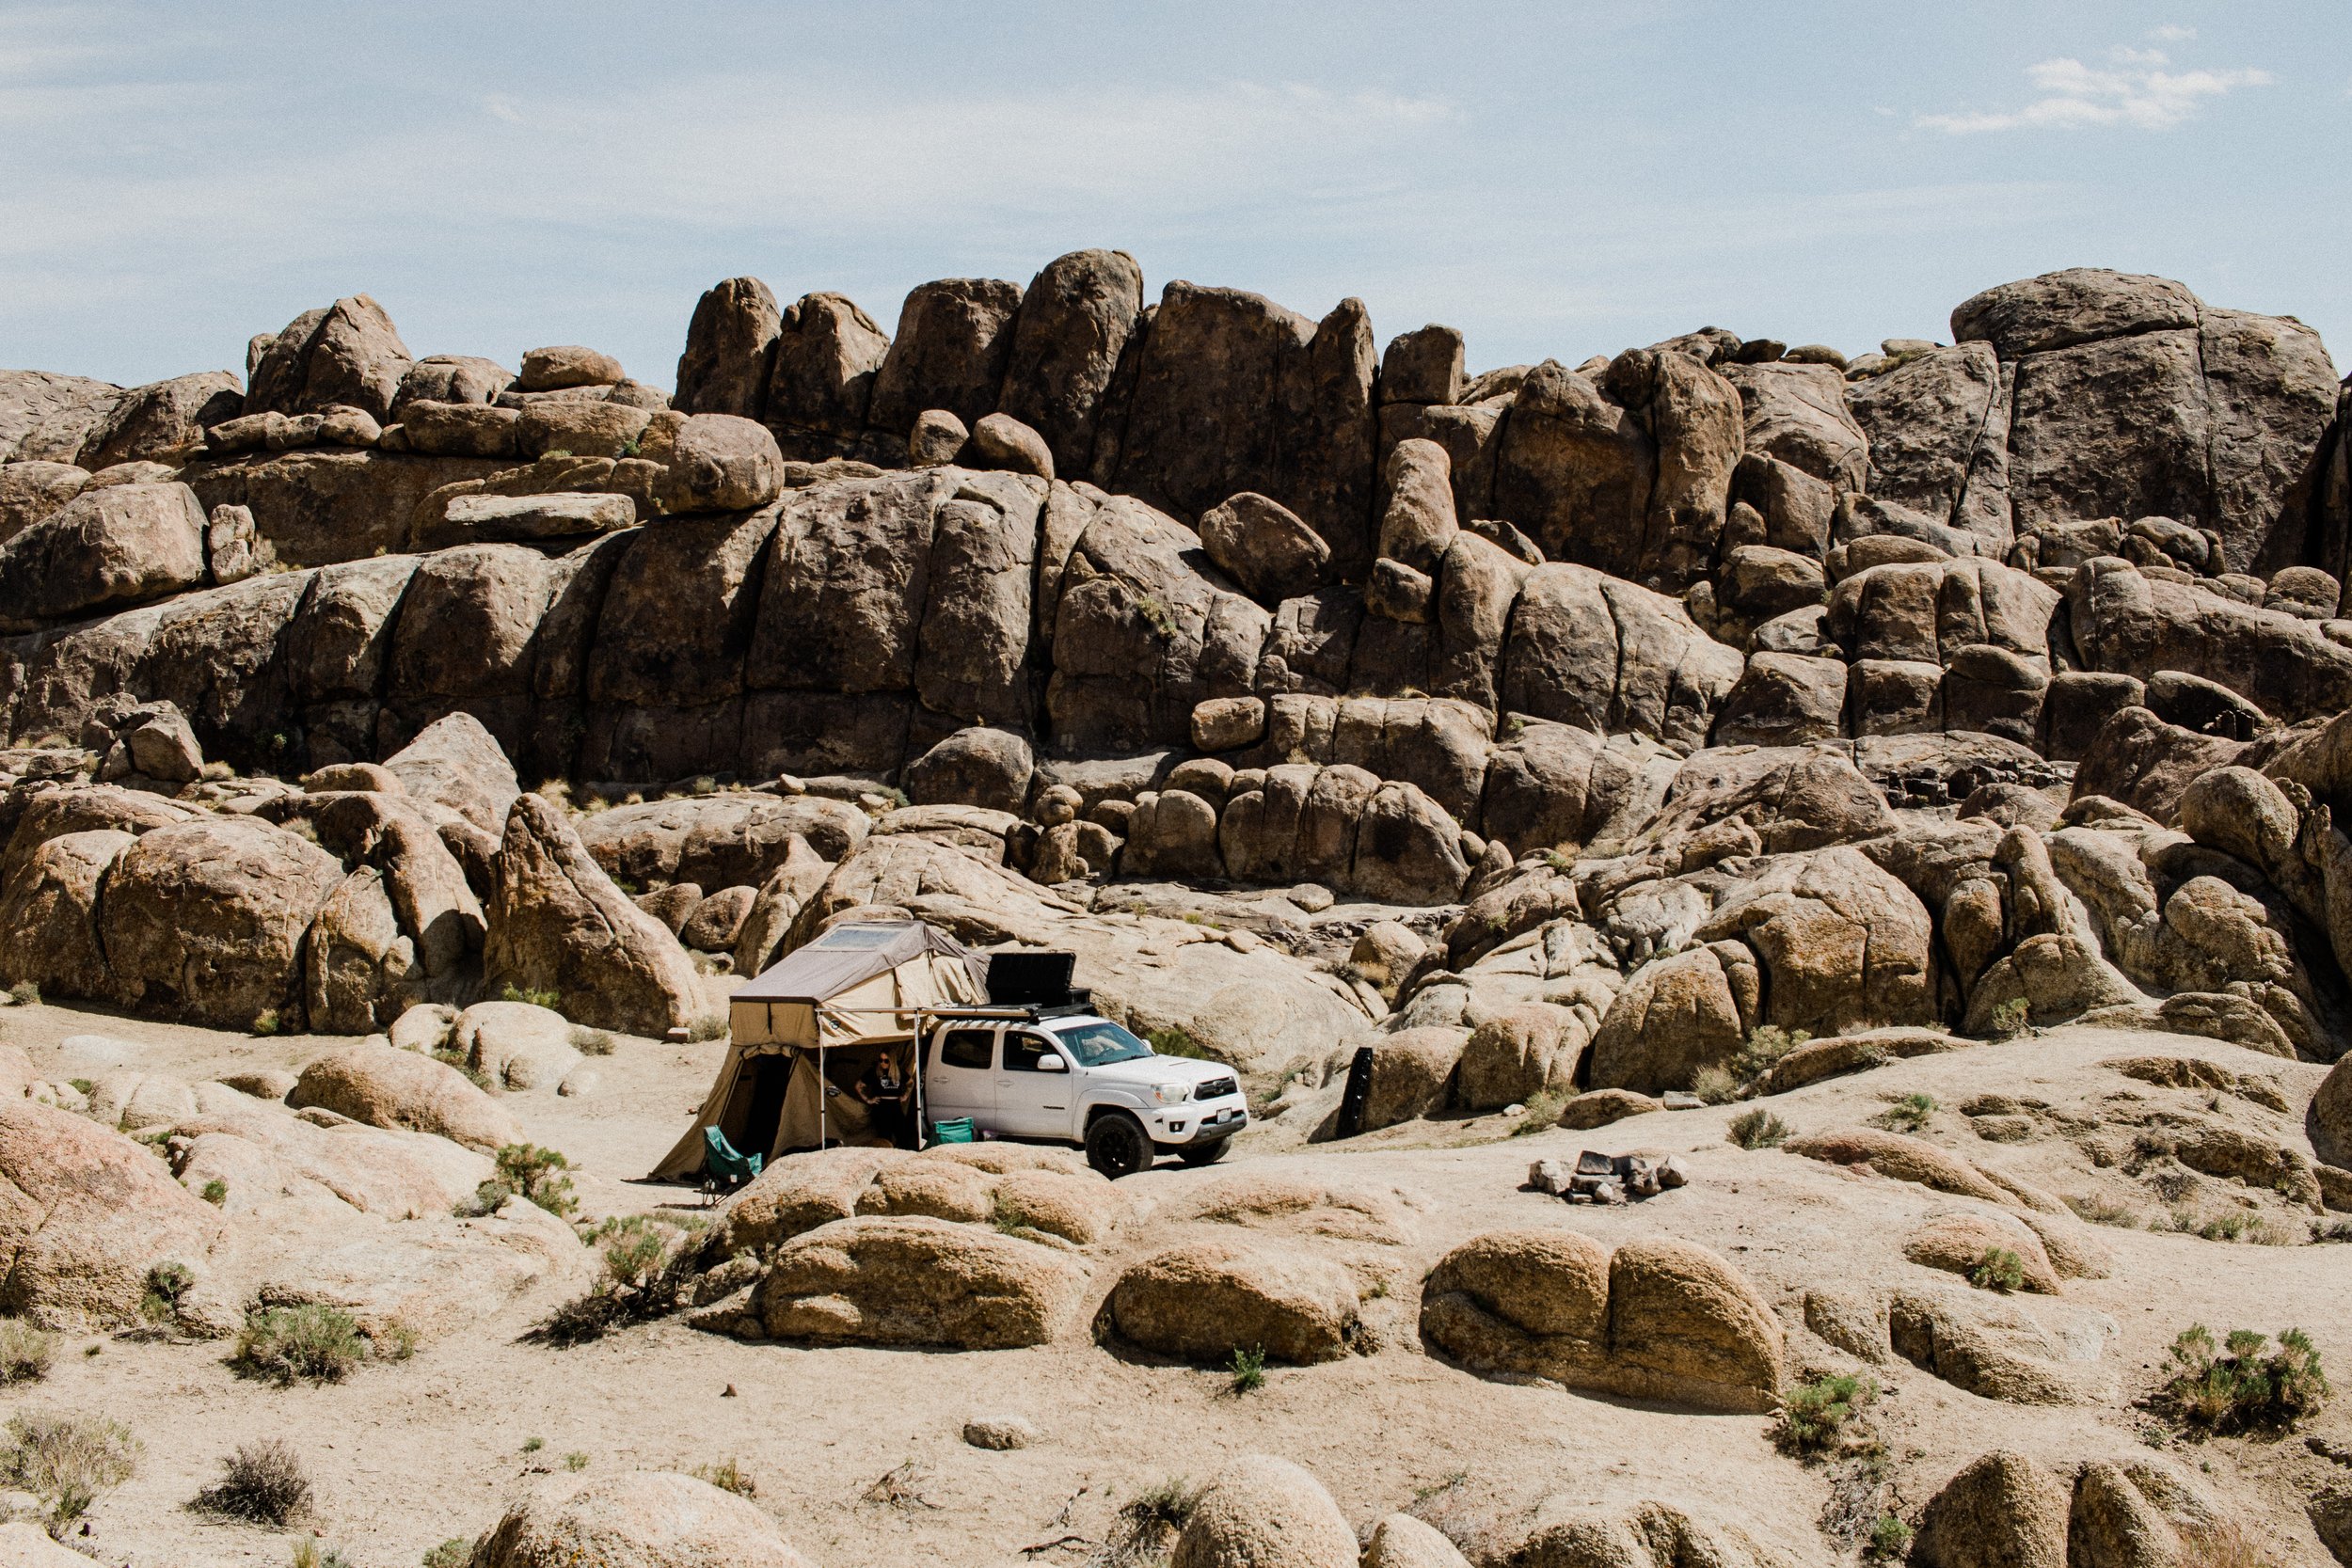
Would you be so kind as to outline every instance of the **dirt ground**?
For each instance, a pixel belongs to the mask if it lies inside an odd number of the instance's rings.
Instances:
[[[1359,1525],[1415,1506],[1458,1528],[1555,1496],[1601,1501],[1654,1497],[1743,1528],[1805,1563],[1838,1560],[1818,1528],[1833,1478],[1774,1450],[1769,1418],[1708,1416],[1470,1375],[1421,1352],[1413,1327],[1419,1277],[1447,1248],[1490,1227],[1565,1225],[1609,1242],[1662,1234],[1710,1245],[1748,1273],[1788,1325],[1791,1373],[1820,1362],[1800,1309],[1804,1290],[1936,1279],[1899,1253],[1908,1225],[1948,1200],[1921,1188],[1725,1141],[1734,1106],[1642,1116],[1589,1133],[1550,1129],[1514,1138],[1509,1117],[1413,1124],[1350,1144],[1253,1157],[1264,1166],[1396,1192],[1412,1214],[1412,1240],[1391,1251],[1398,1289],[1368,1307],[1381,1349],[1331,1365],[1270,1370],[1262,1389],[1236,1396],[1226,1374],[1123,1357],[1082,1338],[1020,1352],[949,1354],[737,1343],[667,1321],[564,1351],[520,1339],[552,1302],[538,1301],[337,1385],[279,1389],[234,1376],[224,1345],[74,1337],[49,1379],[0,1400],[9,1409],[67,1407],[124,1421],[146,1445],[139,1474],[98,1503],[79,1546],[104,1562],[156,1568],[291,1561],[288,1536],[206,1521],[184,1506],[240,1442],[280,1436],[303,1454],[320,1493],[314,1533],[358,1568],[412,1568],[438,1542],[476,1536],[536,1476],[575,1463],[592,1473],[738,1463],[796,1545],[826,1568],[909,1563],[1080,1565],[1104,1540],[1120,1503],[1168,1478],[1204,1479],[1227,1456],[1256,1449],[1304,1463]],[[2066,1299],[2113,1318],[2114,1398],[2091,1406],[2027,1407],[1983,1400],[1893,1360],[1872,1418],[1886,1442],[1894,1500],[1914,1510],[1964,1462],[2000,1445],[2060,1465],[2100,1455],[2146,1459],[2150,1420],[2129,1402],[2153,1386],[2167,1345],[2185,1325],[2309,1329],[2331,1370],[2352,1368],[2352,1246],[2233,1243],[2106,1225],[2092,1231],[2116,1256],[2111,1277],[2068,1281]],[[1798,1133],[1857,1125],[1914,1091],[1938,1103],[1921,1136],[2068,1196],[2113,1185],[2058,1129],[2068,1115],[2121,1114],[2166,1096],[2097,1064],[2126,1055],[2199,1056],[2274,1078],[2289,1101],[2279,1141],[2300,1148],[2303,1107],[2325,1070],[2183,1037],[2067,1030],[1892,1063],[1769,1101]],[[636,1181],[684,1129],[724,1047],[623,1039],[592,1096],[506,1096],[531,1137],[571,1157],[589,1214],[696,1203],[686,1189]],[[0,1037],[25,1048],[49,1077],[87,1077],[119,1060],[197,1080],[258,1066],[296,1067],[335,1042],[301,1037],[252,1038],[42,1005],[0,1011]],[[2163,1445],[2173,1465],[2246,1520],[2278,1564],[2328,1564],[2297,1502],[2330,1466],[2293,1439]],[[1691,1185],[1618,1211],[1572,1206],[1523,1188],[1529,1161],[1582,1149],[1680,1151],[1693,1169]],[[1133,1242],[1149,1243],[1154,1207],[1253,1158],[1246,1149],[1214,1171],[1164,1167],[1130,1180]],[[1989,1091],[2053,1108],[2032,1132],[1989,1140],[1953,1108]],[[965,1445],[963,1422],[994,1414],[1026,1417],[1041,1434],[1034,1447],[1000,1453]],[[2275,1197],[2209,1181],[2199,1202],[2261,1206],[2280,1237],[2306,1220]],[[2352,1445],[2352,1372],[2337,1372],[2344,1391],[2311,1430]],[[77,1041],[93,1034],[127,1043],[127,1053]]]

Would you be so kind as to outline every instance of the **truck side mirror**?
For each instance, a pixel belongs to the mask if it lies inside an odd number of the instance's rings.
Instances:
[[[1037,1069],[1045,1072],[1063,1072],[1068,1070],[1068,1065],[1064,1058],[1057,1053],[1049,1052],[1041,1055],[1037,1064]]]

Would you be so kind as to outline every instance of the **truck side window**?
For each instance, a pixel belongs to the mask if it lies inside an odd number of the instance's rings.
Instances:
[[[940,1065],[952,1068],[986,1069],[992,1065],[993,1031],[986,1029],[950,1029],[943,1035],[939,1053]]]
[[[1008,1034],[1005,1039],[1004,1066],[1008,1070],[1038,1071],[1041,1059],[1049,1054],[1058,1054],[1055,1047],[1042,1037],[1035,1034]]]

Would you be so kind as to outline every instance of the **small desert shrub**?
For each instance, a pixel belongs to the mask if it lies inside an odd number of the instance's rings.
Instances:
[[[1904,1132],[1915,1132],[1926,1126],[1938,1107],[1935,1100],[1929,1094],[1915,1092],[1902,1096],[1886,1110],[1871,1119],[1873,1124],[1883,1129]]]
[[[312,1502],[312,1488],[295,1451],[282,1440],[272,1438],[240,1447],[222,1463],[222,1479],[199,1493],[192,1506],[199,1511],[281,1528],[308,1513]]]
[[[1704,1102],[1709,1104],[1724,1104],[1737,1099],[1740,1085],[1726,1066],[1711,1065],[1699,1070],[1692,1078],[1692,1092]]]
[[[199,1195],[203,1200],[215,1206],[223,1205],[228,1195],[226,1182],[218,1178],[206,1180]]]
[[[607,1056],[612,1054],[616,1046],[615,1037],[610,1032],[582,1025],[574,1025],[570,1032],[570,1044],[584,1055],[595,1056]]]
[[[675,1243],[679,1227],[646,1214],[609,1217],[587,1234],[584,1241],[601,1251],[603,1270],[589,1292],[564,1305],[530,1332],[530,1338],[561,1346],[586,1343],[628,1323],[657,1320],[689,1304],[691,1284],[697,1271],[696,1247]]]
[[[577,1473],[584,1470],[589,1463],[589,1455],[583,1451],[575,1450],[567,1453],[564,1458],[565,1468],[568,1472]]]
[[[463,1538],[450,1538],[426,1551],[421,1558],[421,1568],[468,1568],[472,1557],[472,1543]]]
[[[313,1539],[304,1538],[296,1541],[292,1551],[293,1568],[354,1568],[348,1559],[337,1548],[331,1545],[323,1547]]]
[[[1972,1286],[2007,1294],[2023,1287],[2024,1280],[2023,1262],[2018,1254],[2010,1249],[1994,1247],[1985,1249],[1965,1275]]]
[[[497,1085],[488,1075],[474,1066],[468,1052],[451,1045],[445,1045],[432,1052],[434,1059],[457,1070],[478,1088],[490,1092],[496,1089]]]
[[[526,1455],[533,1454],[545,1448],[545,1437],[533,1435],[526,1438],[521,1446],[521,1452]]]
[[[730,1032],[729,1017],[723,1013],[700,1015],[691,1021],[689,1026],[689,1038],[695,1041],[707,1041],[726,1038]]]
[[[1181,1025],[1148,1031],[1146,1037],[1154,1053],[1161,1055],[1208,1060],[1217,1059]]]
[[[251,1022],[250,1031],[256,1037],[271,1037],[279,1033],[280,1023],[278,1011],[272,1009],[266,1009],[257,1014]]]
[[[1511,1136],[1516,1137],[1540,1132],[1555,1126],[1562,1112],[1573,1093],[1547,1089],[1540,1091],[1526,1101],[1523,1112],[1511,1130]]]
[[[180,1301],[195,1283],[194,1273],[184,1264],[172,1259],[154,1264],[148,1273],[139,1313],[150,1324],[165,1324],[176,1314]]]
[[[340,1382],[369,1357],[369,1344],[348,1313],[319,1303],[253,1310],[238,1336],[231,1364],[243,1374],[288,1386],[304,1377],[318,1382]]]
[[[1991,1021],[1991,1033],[1994,1038],[2011,1038],[2026,1032],[2030,1023],[2030,1003],[2026,998],[2019,997],[1997,1006],[1994,1010]]]
[[[578,1208],[569,1178],[557,1174],[569,1168],[567,1159],[559,1151],[525,1143],[502,1146],[494,1156],[498,1183],[561,1218]]]
[[[2070,1196],[2065,1200],[2076,1215],[2087,1222],[2122,1227],[2137,1227],[2141,1221],[2138,1212],[2128,1205],[2100,1195]]]
[[[1899,1560],[1909,1552],[1914,1531],[1899,1515],[1884,1513],[1872,1524],[1865,1554],[1873,1560],[1889,1561]]]
[[[1136,1568],[1164,1561],[1197,1506],[1200,1491],[1182,1478],[1170,1478],[1142,1491],[1119,1510],[1096,1561],[1105,1568]]]
[[[42,1503],[46,1526],[53,1537],[62,1538],[72,1525],[82,1517],[102,1493],[134,1476],[142,1447],[129,1430],[117,1422],[86,1416],[26,1412],[13,1417],[8,1424],[6,1446],[0,1448],[0,1483],[33,1496]]]
[[[57,1342],[57,1337],[18,1318],[0,1319],[0,1386],[40,1380],[50,1371]]]
[[[1237,1395],[1252,1391],[1263,1385],[1266,1355],[1263,1346],[1245,1349],[1235,1348],[1231,1358],[1232,1390]]]
[[[2269,1337],[2254,1331],[2233,1330],[2219,1346],[2201,1323],[2181,1333],[2169,1352],[2175,1370],[2152,1402],[2181,1425],[2217,1433],[2252,1430],[2285,1431],[2324,1405],[2330,1392],[2315,1348],[2303,1330],[2282,1329],[2274,1345]]]
[[[2312,1243],[2352,1243],[2352,1220],[2314,1221],[2310,1221],[2310,1239]]]
[[[8,995],[14,1004],[20,1006],[37,1006],[41,1000],[41,992],[37,983],[29,980],[21,980],[9,988]]]
[[[502,987],[500,999],[506,1002],[532,1005],[550,1010],[560,1010],[561,992],[551,989],[525,989],[509,982]]]
[[[1803,1457],[1817,1457],[1844,1449],[1851,1440],[1850,1425],[1861,1410],[1877,1398],[1877,1385],[1866,1376],[1836,1374],[1801,1384],[1791,1390],[1782,1407],[1774,1434],[1775,1442],[1783,1450]]]
[[[1756,1149],[1777,1147],[1790,1135],[1792,1129],[1777,1116],[1759,1107],[1744,1112],[1731,1119],[1726,1132],[1727,1140],[1745,1149]]]
[[[748,1498],[755,1496],[757,1489],[755,1481],[741,1467],[737,1460],[731,1457],[716,1465],[696,1466],[690,1473],[696,1478],[723,1491]]]

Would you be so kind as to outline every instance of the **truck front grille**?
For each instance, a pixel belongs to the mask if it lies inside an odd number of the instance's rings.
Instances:
[[[1196,1101],[1208,1101],[1232,1095],[1238,1092],[1237,1079],[1231,1077],[1223,1077],[1203,1082],[1196,1087],[1193,1098]]]

